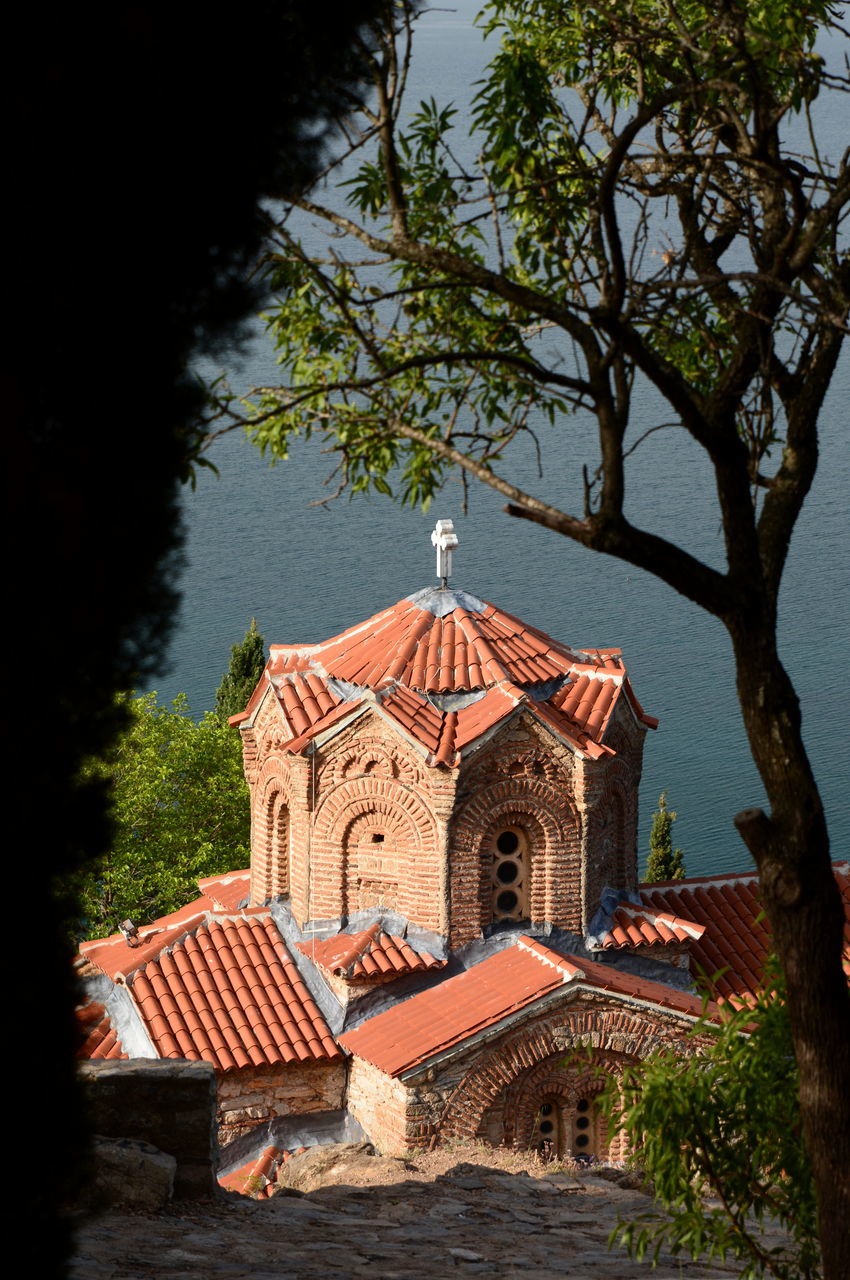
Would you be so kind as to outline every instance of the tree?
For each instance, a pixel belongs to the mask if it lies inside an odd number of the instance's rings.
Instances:
[[[672,836],[672,827],[677,817],[676,813],[668,808],[667,803],[666,792],[662,792],[659,798],[657,809],[653,815],[650,837],[650,850],[646,869],[645,880],[649,882],[683,879],[685,875],[684,854],[680,848],[673,849]]]
[[[86,937],[101,937],[114,931],[126,917],[141,924],[177,909],[198,896],[197,879],[246,866],[250,855],[250,814],[248,790],[243,776],[240,739],[218,715],[208,712],[198,724],[190,715],[185,695],[178,696],[169,707],[158,704],[156,692],[128,700],[130,723],[103,760],[87,766],[95,775],[108,777],[112,798],[112,837],[107,854],[82,876],[79,898]]]
[[[249,628],[242,642],[232,646],[229,667],[218,688],[215,699],[215,714],[224,719],[243,711],[261,676],[265,665],[265,645],[263,637],[257,630],[256,619],[252,618]]]
[[[13,52],[0,85],[5,160],[15,195],[3,204],[5,332],[0,351],[3,409],[2,504],[6,595],[58,667],[35,692],[36,665],[22,672],[17,644],[7,628],[0,700],[14,736],[5,778],[12,804],[3,831],[8,847],[17,849],[18,939],[17,1001],[37,1014],[50,1047],[27,1061],[32,1144],[52,1152],[54,1175],[18,1188],[17,1218],[30,1244],[29,1264],[41,1277],[64,1275],[71,1230],[66,1207],[78,1188],[85,1131],[74,1066],[76,992],[66,936],[79,910],[67,888],[80,866],[109,845],[106,795],[99,781],[79,777],[83,760],[106,750],[122,726],[116,692],[129,690],[159,665],[177,602],[180,533],[179,492],[201,441],[196,418],[202,399],[191,371],[197,357],[235,340],[261,292],[251,272],[265,226],[264,203],[318,171],[329,119],[344,105],[363,68],[351,37],[376,6],[371,0],[354,0],[332,24],[307,0],[249,0],[228,16],[226,40],[206,7],[191,1],[182,5],[94,6],[85,12],[17,5],[5,16],[5,44]],[[274,72],[258,74],[258,53],[275,63]]]
[[[373,93],[347,128],[349,151],[364,148],[365,160],[340,192],[293,196],[271,239],[271,267],[280,299],[269,319],[284,383],[258,391],[247,427],[258,446],[282,457],[293,432],[323,430],[339,460],[341,487],[394,491],[406,502],[427,502],[454,466],[504,495],[508,512],[648,571],[721,620],[731,638],[742,719],[771,809],[739,812],[735,824],[758,865],[761,893],[787,982],[788,1011],[800,1074],[802,1122],[816,1178],[826,1274],[847,1276],[850,1265],[850,999],[841,966],[842,908],[831,870],[824,810],[803,744],[799,701],[776,648],[777,604],[791,536],[816,471],[819,416],[847,329],[850,267],[841,234],[850,199],[850,157],[829,155],[812,109],[816,99],[835,96],[843,108],[850,81],[841,58],[828,67],[814,45],[826,33],[843,53],[848,38],[827,0],[727,0],[678,6],[664,0],[563,4],[561,0],[491,0],[482,21],[501,41],[475,100],[470,161],[459,157],[452,134],[453,110],[426,101],[404,126],[402,100],[413,24],[408,8],[390,7],[371,54]],[[640,444],[633,422],[633,397],[648,388],[661,406],[655,429],[682,431],[703,451],[713,472],[726,563],[714,568],[674,541],[641,527],[626,502],[632,452]],[[531,431],[541,416],[553,424],[593,422],[599,463],[586,469],[576,509],[559,508],[512,483],[498,471],[510,442]],[[313,255],[298,237],[297,210],[331,233],[325,250]],[[244,416],[226,401],[220,411],[236,424]]]
[[[611,1127],[625,1131],[633,1157],[651,1181],[663,1215],[649,1213],[621,1226],[614,1235],[636,1256],[655,1255],[665,1246],[675,1253],[744,1260],[743,1277],[775,1276],[780,1280],[809,1280],[820,1275],[816,1201],[811,1165],[801,1138],[797,1073],[788,1017],[778,973],[769,973],[769,985],[750,1007],[723,1010],[697,1024],[692,1035],[700,1042],[697,1055],[684,1057],[662,1050],[609,1084],[602,1101]],[[760,1230],[768,1218],[781,1225],[789,1239],[788,1245],[771,1247]]]

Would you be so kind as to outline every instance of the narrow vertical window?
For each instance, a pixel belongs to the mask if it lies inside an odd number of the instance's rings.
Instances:
[[[491,887],[492,901],[492,917],[494,921],[507,920],[522,920],[528,918],[528,889],[529,869],[528,842],[524,831],[517,827],[506,827],[497,832],[492,845]]]

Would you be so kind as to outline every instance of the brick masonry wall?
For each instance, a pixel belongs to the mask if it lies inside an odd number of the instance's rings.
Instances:
[[[400,1081],[386,1075],[376,1067],[362,1059],[352,1057],[349,1070],[348,1107],[371,1140],[383,1155],[402,1155],[415,1145],[419,1127],[417,1109],[420,1104],[416,1095]]]
[[[579,1097],[588,1095],[594,1065],[615,1073],[627,1062],[639,1060],[661,1046],[671,1046],[684,1055],[695,1052],[694,1042],[685,1038],[691,1023],[672,1014],[655,1016],[582,992],[558,1011],[550,1009],[532,1018],[520,1029],[485,1042],[411,1079],[403,1087],[406,1091],[404,1145],[421,1146],[449,1138],[484,1139],[526,1146],[531,1139],[534,1119],[543,1092],[562,1097],[566,1115]],[[401,1122],[394,1113],[386,1141],[400,1140]]]
[[[219,1143],[224,1146],[256,1127],[275,1117],[319,1111],[341,1109],[344,1105],[346,1066],[344,1061],[292,1063],[273,1067],[244,1069],[225,1073],[219,1076],[217,1118]]]
[[[427,766],[422,757],[376,710],[368,709],[309,757],[288,755],[282,748],[286,732],[275,697],[268,695],[251,730],[243,731],[246,774],[252,793],[252,905],[289,892],[294,917],[302,926],[310,920],[336,919],[383,906],[445,937],[454,948],[480,935],[493,918],[491,878],[495,837],[507,826],[520,827],[529,842],[526,905],[528,920],[585,932],[605,883],[632,889],[637,883],[637,793],[645,733],[621,698],[605,737],[618,754],[598,761],[583,760],[525,712],[510,720],[456,770]]]
[[[493,919],[491,877],[496,836],[507,827],[520,828],[527,838],[529,863],[527,896],[529,920],[539,923],[549,921],[569,930],[579,927],[581,907],[581,819],[574,799],[575,757],[528,716],[520,716],[505,727],[461,769],[456,813],[450,829],[451,947],[457,947],[477,936]]]
[[[420,756],[375,712],[367,712],[318,752],[315,814],[312,833],[309,896],[311,919],[335,919],[380,906],[397,911],[422,928],[446,933],[446,877],[445,832],[454,794],[454,771],[427,767]]]

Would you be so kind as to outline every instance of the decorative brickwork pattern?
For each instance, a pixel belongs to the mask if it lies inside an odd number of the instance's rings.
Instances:
[[[441,861],[436,829],[427,797],[395,778],[369,773],[339,783],[321,803],[316,813],[312,842],[310,903],[313,918],[345,918],[359,910],[378,906],[397,911],[422,927],[439,931],[443,919],[437,892],[441,882]]]
[[[343,781],[363,776],[369,776],[398,779],[407,785],[421,787],[424,781],[424,771],[411,756],[403,751],[398,735],[381,723],[382,732],[369,732],[362,717],[337,736],[329,753],[320,752],[321,763],[317,772],[317,794],[324,796],[336,785]]]
[[[252,814],[251,905],[258,906],[275,897],[288,894],[290,885],[290,817],[291,803],[289,766],[278,757],[270,755],[259,769],[252,790]]]
[[[581,853],[580,820],[571,795],[571,780],[536,735],[509,727],[507,742],[500,735],[488,753],[467,774],[461,773],[459,806],[450,831],[449,871],[450,885],[450,945],[455,948],[476,937],[493,919],[491,884],[493,850],[499,831],[509,827],[519,829],[526,838],[529,861],[527,899],[531,921],[549,921],[566,929],[576,929],[580,922],[581,888]]]
[[[684,1040],[686,1024],[673,1017],[664,1022],[616,1006],[591,1004],[583,1001],[555,1016],[549,1014],[493,1048],[488,1046],[478,1054],[447,1097],[441,1115],[434,1117],[432,1133],[444,1139],[450,1137],[473,1138],[487,1129],[487,1113],[500,1098],[504,1107],[505,1139],[522,1141],[529,1131],[530,1096],[522,1109],[527,1084],[542,1065],[541,1081],[552,1076],[553,1065],[579,1049],[593,1051],[591,1060],[613,1068],[617,1062],[641,1059],[662,1045],[672,1045],[683,1054],[695,1052],[693,1042]],[[583,1066],[573,1081],[567,1067],[561,1082],[567,1097],[582,1079]]]

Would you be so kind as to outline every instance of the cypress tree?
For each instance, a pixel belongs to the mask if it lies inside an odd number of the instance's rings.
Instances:
[[[252,618],[250,626],[242,642],[232,645],[229,668],[223,677],[216,693],[214,712],[223,720],[243,711],[262,673],[266,662],[264,638],[257,630],[256,618]]]
[[[667,805],[667,791],[660,794],[657,810],[654,812],[650,837],[650,850],[646,870],[646,882],[652,882],[683,879],[685,875],[684,854],[680,848],[673,849],[672,834],[672,827],[677,817],[676,812],[669,809]]]

